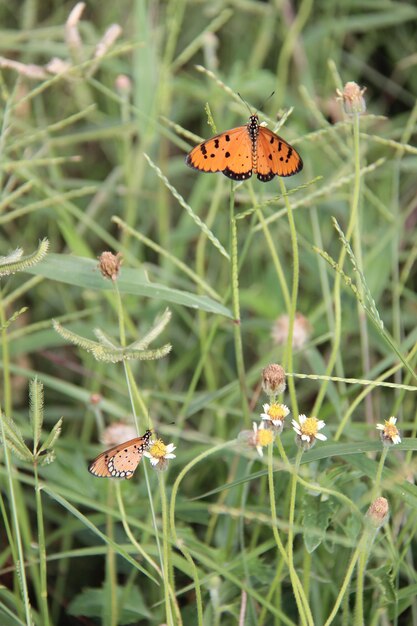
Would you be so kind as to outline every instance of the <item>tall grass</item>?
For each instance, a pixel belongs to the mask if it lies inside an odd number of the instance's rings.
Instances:
[[[0,463],[0,624],[57,624],[280,625],[417,624],[415,553],[417,491],[414,484],[416,437],[416,168],[417,78],[414,70],[417,9],[410,3],[257,2],[253,0],[90,3],[78,4],[26,0],[17,6],[0,5],[1,190],[0,207],[1,442]],[[305,169],[294,178],[233,183],[220,174],[203,174],[186,168],[183,156],[201,139],[246,122],[248,114],[238,92],[263,119],[301,153]],[[150,426],[158,437],[177,446],[163,473],[143,459],[131,481],[97,479],[87,472],[88,461],[104,449],[109,425],[128,422],[139,436]],[[326,422],[314,447],[299,442],[290,422],[304,416]],[[259,427],[265,404],[289,406],[282,433]],[[286,391],[269,390],[261,372],[270,364],[281,364],[286,370]],[[118,275],[102,277],[96,257],[108,249],[124,259]],[[395,415],[402,442],[385,446],[376,427]],[[366,89],[355,110],[343,89],[349,80]]]

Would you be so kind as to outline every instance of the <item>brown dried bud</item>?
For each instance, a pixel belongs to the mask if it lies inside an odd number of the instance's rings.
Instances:
[[[102,397],[101,394],[97,393],[93,393],[90,397],[90,403],[93,405],[97,405],[102,401]]]
[[[310,337],[312,330],[312,326],[306,317],[297,311],[294,318],[293,329],[292,344],[294,348],[298,349],[304,346]],[[289,317],[287,314],[283,314],[275,321],[272,327],[271,335],[274,341],[278,344],[283,344],[287,342],[289,329]]]
[[[345,112],[347,115],[361,114],[366,112],[366,103],[363,95],[367,88],[360,88],[355,82],[351,81],[345,84],[343,92],[337,89],[338,98],[337,99],[342,101]]]
[[[115,83],[116,90],[122,93],[126,93],[129,94],[132,90],[132,84],[131,80],[127,75],[123,74],[119,74],[116,78]]]
[[[283,367],[277,364],[271,364],[263,369],[262,374],[262,387],[264,391],[269,397],[274,396],[280,394],[285,390],[286,386],[286,375]]]
[[[367,511],[366,516],[369,521],[375,528],[379,528],[387,521],[389,513],[389,505],[387,499],[383,497],[378,497],[370,506]]]
[[[120,252],[115,255],[109,251],[105,251],[100,255],[99,260],[99,268],[104,278],[108,278],[114,281],[118,278],[119,273],[122,262],[122,256]]]

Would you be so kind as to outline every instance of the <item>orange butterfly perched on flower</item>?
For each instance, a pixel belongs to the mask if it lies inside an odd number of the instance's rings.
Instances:
[[[90,464],[88,468],[89,472],[98,477],[119,478],[131,479],[133,474],[142,458],[144,452],[149,447],[152,434],[152,430],[147,430],[143,436],[132,439],[107,450],[98,455]]]
[[[301,157],[290,144],[270,130],[260,125],[258,114],[253,114],[246,125],[237,127],[219,134],[203,142],[194,148],[186,157],[186,164],[195,169],[206,172],[221,172],[227,177],[237,181],[248,180],[254,173],[261,182],[269,182],[275,175],[283,177],[293,175],[301,171],[303,164]]]

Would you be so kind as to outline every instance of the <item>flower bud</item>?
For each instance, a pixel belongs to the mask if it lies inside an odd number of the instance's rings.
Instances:
[[[280,394],[285,390],[286,386],[286,376],[285,371],[281,365],[275,364],[271,364],[263,369],[262,374],[262,387],[265,393],[270,397]]]

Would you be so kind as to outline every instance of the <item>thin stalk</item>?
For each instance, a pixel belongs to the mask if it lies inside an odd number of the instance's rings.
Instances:
[[[288,549],[288,555],[280,536],[276,512],[276,507],[273,471],[273,448],[269,445],[268,456],[268,477],[270,506],[272,525],[272,530],[277,547],[282,559],[289,568],[293,590],[300,616],[301,624],[307,624],[314,625],[313,619],[311,613],[301,582],[294,567],[293,562],[290,558],[290,552]],[[279,449],[284,451],[284,456],[290,468],[289,463],[282,445],[281,439],[278,437],[277,441]],[[293,471],[293,481],[296,476],[296,465]],[[291,518],[289,521],[289,528],[291,528]],[[298,463],[300,463],[301,455]],[[289,535],[288,541],[291,539]]]
[[[367,545],[368,539],[367,533],[364,532],[358,547],[359,553],[356,587],[356,599],[354,617],[354,626],[364,626],[363,604],[364,586],[365,575],[367,559],[368,559],[369,549]]]
[[[150,424],[147,408],[144,403],[131,370],[130,364],[126,361],[123,361],[126,382],[137,432],[140,433],[139,421],[134,400],[134,395],[139,402],[140,406],[148,425]],[[150,513],[155,534],[155,538],[161,566],[161,571],[164,571],[164,561],[159,536],[158,528],[152,494],[147,465],[143,464],[143,470],[148,496]],[[116,281],[114,281],[114,291],[116,296],[119,327],[120,339],[120,345],[126,346],[126,340],[124,320],[124,312],[123,305],[119,289]]]
[[[355,567],[359,557],[360,552],[359,545],[353,554],[350,562],[345,574],[345,576],[339,592],[332,610],[329,616],[323,626],[329,626],[338,613],[343,600],[346,596],[352,577]]]
[[[242,555],[243,569],[246,581],[247,587],[250,588],[251,582],[250,569],[247,562],[247,550],[245,544],[245,522],[243,514],[239,520],[239,531],[240,553]],[[250,479],[243,486],[241,493],[241,497],[240,508],[242,512],[244,511],[247,503],[247,498],[250,486]],[[250,617],[248,615],[248,621],[255,623],[256,621],[256,614],[252,597],[251,596],[249,609]],[[253,465],[253,461],[250,461],[245,468],[245,475],[249,478]],[[247,597],[245,600],[245,608],[247,605]],[[246,614],[246,607],[245,612]]]
[[[284,198],[284,202],[286,207],[291,240],[293,269],[291,297],[291,304],[289,312],[289,322],[287,342],[284,357],[284,368],[291,372],[293,371],[293,337],[294,323],[297,306],[299,278],[299,260],[297,236],[292,209],[284,183],[281,178],[279,179],[281,192]],[[296,418],[298,415],[298,405],[296,396],[294,380],[290,377],[288,380],[288,386],[290,394],[293,414]]]
[[[24,557],[22,541],[20,531],[16,501],[12,476],[13,470],[10,460],[8,446],[4,445],[3,447],[9,493],[9,499],[15,537],[17,547],[18,559],[15,564],[25,609],[26,625],[31,626],[33,623],[29,599]],[[3,414],[0,409],[0,421],[1,439],[4,443],[6,440],[3,421]]]
[[[350,242],[357,218],[360,194],[361,175],[360,168],[360,127],[359,120],[360,116],[356,113],[353,117],[354,165],[354,185],[351,203],[350,217],[346,235],[346,240]],[[341,336],[341,275],[336,271],[333,296],[334,298],[335,322],[332,348],[325,374],[330,376],[338,358]],[[328,385],[328,381],[324,381],[319,391],[311,415],[317,415],[321,407]],[[342,246],[338,262],[338,266],[343,269],[344,262],[346,255],[346,248]]]
[[[302,606],[299,597],[302,587],[301,583],[296,573],[294,562],[293,550],[294,532],[295,507],[296,501],[297,479],[299,471],[303,450],[299,447],[294,465],[291,484],[289,519],[288,538],[288,562],[291,580],[294,592],[297,589],[298,594],[295,596],[300,616],[300,619],[303,624],[309,624],[310,626],[314,626],[314,622],[308,602],[307,598],[304,595],[305,601]],[[302,607],[302,612],[300,609]]]
[[[379,495],[382,474],[386,458],[389,450],[388,446],[384,445],[378,466],[377,472],[372,493],[370,500],[372,503]]]
[[[42,624],[45,626],[49,626],[50,623],[48,605],[47,576],[46,555],[45,534],[41,491],[41,487],[39,482],[38,467],[36,460],[35,459],[34,468],[35,487],[36,509],[37,519],[38,541],[39,562],[40,574],[40,610],[42,618]]]
[[[191,555],[184,542],[178,538],[176,530],[176,522],[175,515],[176,501],[179,488],[182,481],[188,474],[193,467],[207,458],[212,455],[231,446],[235,445],[236,441],[228,441],[228,442],[220,444],[209,449],[192,459],[181,471],[177,477],[172,487],[169,516],[169,522],[173,541],[177,546],[189,564],[191,568],[196,597],[195,598],[197,610],[197,622],[198,626],[203,626],[203,611],[201,591],[198,570]]]
[[[2,327],[1,339],[2,345],[2,356],[3,378],[3,402],[5,414],[9,417],[12,413],[12,399],[11,386],[10,369],[9,346],[7,333],[7,329],[5,328],[6,316],[3,301],[3,294],[1,291],[0,296],[0,323]]]
[[[108,543],[106,554],[106,586],[107,588],[106,599],[103,605],[103,624],[111,626],[117,626],[118,620],[118,608],[117,585],[116,557],[114,548]],[[107,513],[106,518],[106,535],[114,543],[114,529],[113,516]],[[113,510],[113,485],[111,480],[108,485],[108,489],[107,506],[109,510]]]
[[[169,574],[170,570],[170,558],[171,554],[170,545],[170,534],[168,510],[167,498],[165,486],[164,476],[163,472],[158,472],[159,486],[159,491],[161,503],[162,528],[163,546],[163,576],[164,596],[166,611],[166,618],[168,626],[174,626],[174,622],[173,617],[169,591],[170,587],[170,578]]]
[[[234,335],[236,363],[241,392],[242,411],[248,422],[250,418],[250,412],[248,402],[248,395],[246,385],[241,329],[239,291],[238,256],[237,233],[237,227],[234,215],[234,191],[233,182],[231,182],[230,203],[230,246],[231,268],[232,306],[234,317]]]

